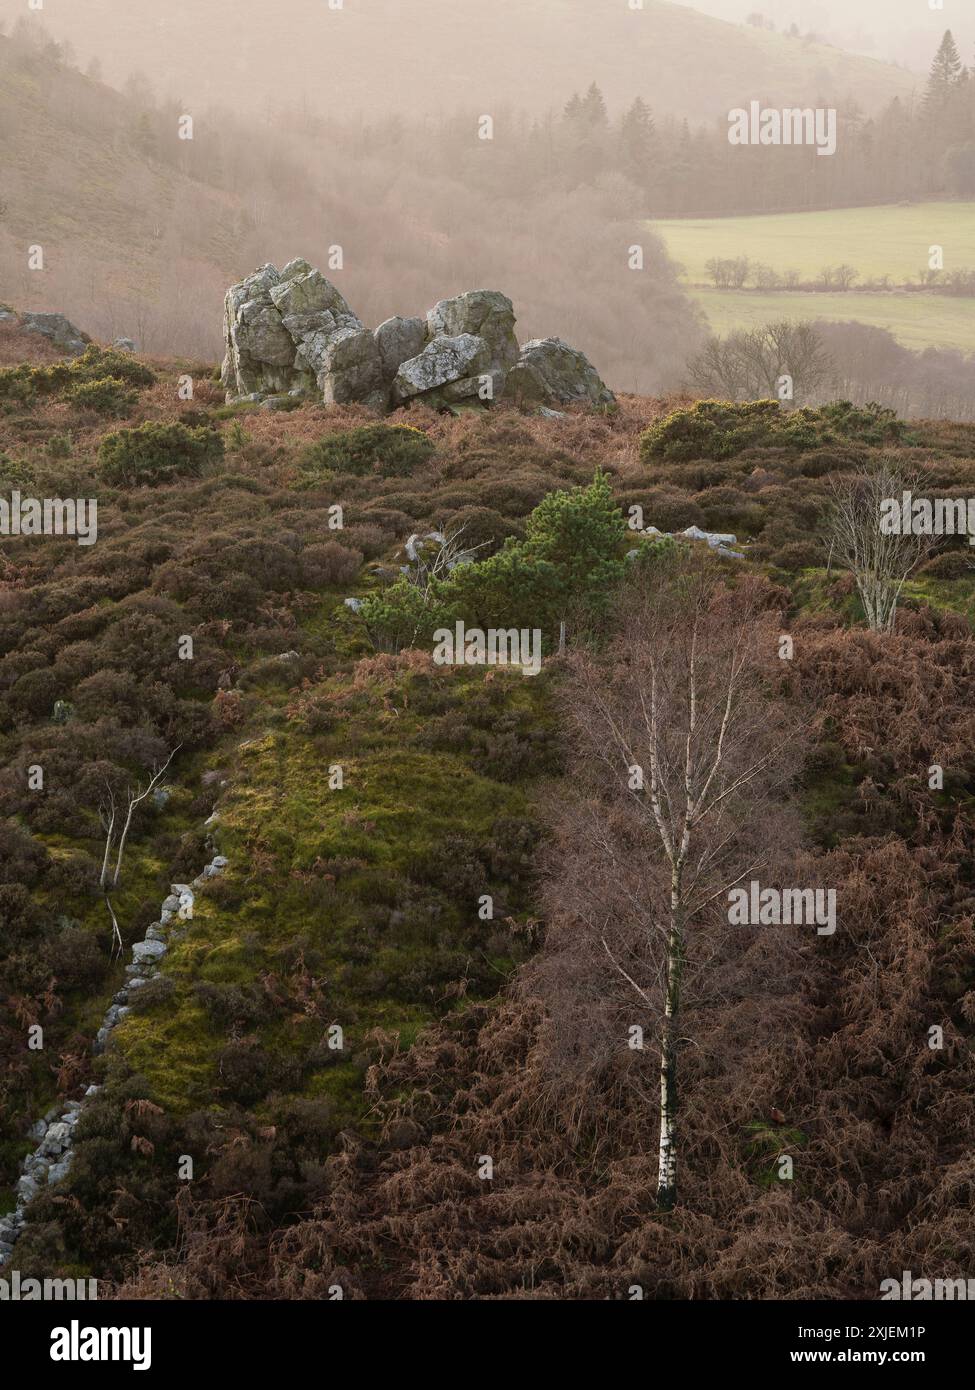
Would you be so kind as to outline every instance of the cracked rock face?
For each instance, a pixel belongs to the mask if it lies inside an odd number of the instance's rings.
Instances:
[[[352,385],[346,387],[336,378],[348,361],[348,350],[333,360],[329,353],[339,339],[366,331],[337,288],[304,260],[293,260],[281,272],[270,263],[228,290],[225,300],[225,357],[222,376],[229,400],[300,390],[312,393],[317,385],[330,401],[360,399],[361,371]],[[381,380],[378,352],[371,335],[367,333],[372,351],[374,380]]]
[[[426,342],[427,325],[425,320],[417,317],[407,318],[396,316],[385,321],[375,329],[374,336],[379,352],[383,380],[388,386],[392,383],[401,365],[421,352]]]
[[[614,399],[584,355],[556,338],[535,340],[519,349],[512,301],[498,290],[476,289],[440,301],[422,318],[393,316],[371,331],[365,327],[337,288],[307,262],[299,257],[280,270],[269,263],[229,289],[225,298],[224,332],[226,353],[222,374],[228,402],[248,401],[275,408],[294,396],[317,396],[326,406],[358,402],[380,412],[418,400],[436,409],[505,398],[532,406],[572,403],[607,404]]]

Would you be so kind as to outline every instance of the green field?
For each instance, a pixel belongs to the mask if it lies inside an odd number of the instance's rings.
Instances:
[[[862,279],[889,275],[893,282],[917,280],[928,259],[929,246],[942,245],[946,270],[975,267],[975,203],[946,202],[720,219],[660,221],[654,224],[716,332],[725,332],[736,326],[752,326],[777,318],[856,320],[888,329],[907,347],[945,346],[975,351],[975,303],[970,299],[928,294],[851,292],[823,293],[715,289],[710,283],[705,266],[709,258],[746,256],[782,272],[794,268],[805,278],[813,278],[822,267],[845,263],[856,268]]]
[[[819,293],[718,290],[712,287],[694,287],[690,294],[703,310],[713,331],[721,335],[738,327],[750,328],[781,319],[846,321],[852,320],[889,330],[905,346],[915,350],[931,347],[955,348],[968,352],[975,351],[975,301],[969,298],[901,293]]]

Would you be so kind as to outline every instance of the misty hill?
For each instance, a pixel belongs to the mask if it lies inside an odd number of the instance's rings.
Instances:
[[[480,179],[470,167],[466,140],[456,156],[431,133],[426,168],[408,167],[417,129],[356,135],[355,128],[325,128],[313,117],[252,126],[229,116],[199,118],[192,142],[177,139],[178,102],[148,103],[132,90],[122,95],[22,38],[0,38],[0,133],[5,155],[0,180],[0,296],[19,310],[62,311],[97,338],[132,337],[147,351],[187,353],[219,360],[225,288],[268,260],[282,265],[298,254],[324,267],[368,327],[394,314],[423,314],[433,303],[479,284],[501,286],[516,304],[519,340],[556,335],[583,350],[611,386],[626,390],[667,388],[701,333],[699,320],[658,237],[643,230],[615,188],[526,186],[507,171],[505,150],[492,148]],[[628,270],[625,251],[639,233],[647,262],[639,277]],[[44,271],[28,270],[27,247],[44,248]],[[343,247],[344,268],[332,268],[329,247]]]
[[[55,37],[72,42],[83,62],[96,55],[110,81],[121,82],[137,69],[159,93],[177,92],[193,104],[224,102],[239,112],[304,104],[318,112],[439,112],[475,103],[495,114],[504,104],[539,111],[564,100],[564,91],[595,79],[611,101],[627,101],[640,94],[658,110],[692,118],[713,118],[754,97],[776,105],[853,99],[868,112],[912,91],[914,78],[890,65],[821,45],[718,20],[681,6],[646,0],[642,10],[630,10],[622,0],[427,0],[419,6],[396,0],[349,0],[337,11],[321,0],[277,0],[272,11],[246,0],[172,0],[164,7],[152,0],[86,0],[85,6],[51,5],[43,14]],[[13,22],[23,14],[22,0],[0,0],[0,17]]]

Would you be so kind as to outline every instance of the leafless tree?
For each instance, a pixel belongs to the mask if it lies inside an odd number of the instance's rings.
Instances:
[[[829,379],[833,365],[818,332],[810,324],[778,321],[753,330],[737,330],[722,338],[714,337],[688,363],[690,381],[694,388],[708,394],[718,394],[732,400],[774,398],[779,395],[779,383],[783,377],[791,378],[795,397],[807,399]]]
[[[160,767],[153,770],[145,789],[126,790],[124,800],[120,800],[111,784],[106,782],[106,797],[99,807],[99,816],[105,836],[103,859],[99,882],[113,929],[113,955],[122,954],[123,942],[112,898],[119,885],[124,854],[129,833],[136,808],[148,798],[166,772],[181,744],[177,744]]]
[[[462,543],[462,536],[467,524],[462,524],[456,528],[410,537],[406,548],[409,564],[406,575],[410,583],[419,589],[426,599],[437,581],[445,579],[458,564],[464,563],[479,550],[491,543],[487,541],[466,548]]]
[[[893,630],[898,602],[905,582],[930,551],[933,544],[932,536],[891,530],[884,522],[884,515],[895,503],[898,514],[904,493],[917,494],[924,487],[919,474],[902,471],[894,461],[885,458],[877,464],[830,480],[831,505],[827,518],[827,532],[832,556],[853,574],[869,628],[880,633]]]
[[[579,800],[576,839],[586,843],[578,869],[566,872],[561,903],[573,919],[583,923],[650,1022],[659,1047],[658,1204],[668,1210],[676,1203],[678,1166],[678,1071],[685,986],[710,970],[719,937],[728,942],[727,895],[731,887],[772,866],[794,824],[786,809],[801,740],[796,715],[772,690],[780,675],[778,625],[759,588],[743,580],[733,593],[722,586],[709,561],[678,555],[665,584],[626,600],[625,631],[608,656],[573,655],[569,697],[583,764],[603,775],[600,794]]]

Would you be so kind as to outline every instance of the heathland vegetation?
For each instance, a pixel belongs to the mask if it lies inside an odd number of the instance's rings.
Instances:
[[[963,1270],[972,1260],[966,1144],[975,961],[971,908],[973,575],[962,535],[925,560],[902,588],[894,633],[869,631],[854,576],[837,565],[825,524],[835,484],[883,461],[949,498],[975,488],[975,428],[899,420],[877,408],[782,409],[622,397],[616,407],[548,419],[497,408],[440,416],[418,407],[379,424],[363,407],[229,408],[208,364],[125,358],[127,400],[22,388],[63,378],[46,346],[0,326],[0,491],[98,498],[99,543],[80,548],[70,536],[4,538],[0,558],[0,740],[3,1183],[13,1183],[37,1117],[91,1083],[66,1179],[35,1197],[16,1255],[23,1272],[84,1271],[141,1296],[318,1297],[338,1282],[350,1297],[615,1297],[639,1283],[649,1297],[872,1297],[890,1268]],[[739,628],[756,641],[762,728],[792,731],[784,783],[754,822],[737,806],[741,856],[774,843],[778,866],[836,888],[841,907],[835,935],[723,929],[711,906],[688,934],[682,1005],[678,1196],[669,1213],[657,1205],[655,960],[633,905],[660,887],[620,771],[602,762],[597,720],[633,693],[630,653],[641,640],[680,672],[692,593],[711,680]],[[122,795],[176,749],[161,797],[138,806],[114,907],[126,946],[143,936],[170,884],[198,873],[212,835],[229,861],[99,1057],[90,1042],[122,973],[98,886],[106,787]],[[530,593],[544,621],[543,671],[436,665],[416,605],[446,621],[532,623],[511,604]],[[462,539],[469,561],[412,594],[401,572],[406,538],[436,530]],[[636,533],[643,527],[733,532],[743,560]],[[80,374],[116,381],[117,358],[92,347]],[[41,1025],[45,1049],[24,1051],[24,1030]],[[630,1046],[634,1022],[647,1027],[646,1049]]]

